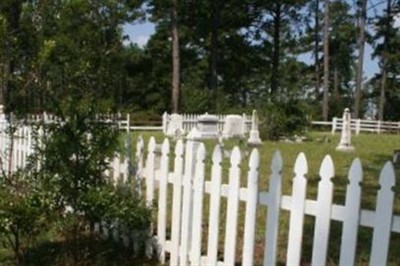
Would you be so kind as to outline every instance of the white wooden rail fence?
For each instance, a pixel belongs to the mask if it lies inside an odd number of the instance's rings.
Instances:
[[[279,152],[275,152],[271,166],[271,175],[269,181],[269,191],[262,190],[258,184],[260,157],[256,148],[251,152],[248,172],[244,175],[247,179],[247,186],[241,188],[240,183],[242,176],[239,166],[243,156],[237,147],[231,152],[228,184],[222,182],[222,168],[221,164],[223,156],[221,148],[216,146],[212,155],[212,167],[210,179],[205,176],[205,163],[206,152],[203,143],[188,140],[185,144],[179,139],[175,147],[175,151],[171,152],[168,138],[163,142],[160,156],[155,140],[151,137],[147,151],[147,158],[143,167],[139,167],[142,176],[146,181],[146,200],[151,207],[158,193],[157,208],[158,212],[155,235],[156,248],[161,262],[165,263],[168,252],[170,265],[234,265],[236,258],[241,257],[241,265],[252,265],[254,261],[255,228],[257,223],[256,214],[258,206],[267,206],[264,260],[264,265],[275,265],[277,261],[279,218],[281,209],[290,211],[290,221],[286,264],[291,265],[299,265],[301,260],[304,216],[310,215],[315,217],[315,224],[311,265],[325,265],[327,261],[329,237],[331,220],[341,221],[343,227],[340,250],[340,265],[354,265],[357,252],[357,233],[360,226],[371,227],[373,231],[370,258],[370,265],[386,265],[391,233],[400,233],[400,215],[393,215],[394,199],[395,172],[391,162],[386,163],[382,170],[379,178],[380,190],[378,191],[375,210],[360,209],[361,195],[360,183],[363,177],[362,167],[359,159],[354,160],[349,171],[345,205],[332,204],[333,190],[334,166],[330,155],[324,158],[319,173],[321,180],[318,186],[318,196],[316,200],[306,199],[308,165],[304,153],[299,154],[294,167],[292,195],[281,195],[283,161]],[[237,253],[237,242],[238,207],[240,201],[245,202],[246,208],[244,220],[243,252],[239,257]],[[226,224],[223,257],[218,256],[218,240],[221,236],[220,225],[221,198],[227,198]],[[139,139],[137,157],[143,164],[143,155],[144,145],[143,140]],[[205,197],[209,197],[209,217],[203,217],[203,204]],[[167,208],[168,195],[172,195],[172,209]],[[208,242],[204,244],[201,237],[208,233]],[[174,160],[173,169],[169,168],[169,160]],[[205,222],[208,223],[208,232],[203,232]],[[172,194],[168,193],[168,184],[172,184]],[[167,237],[167,228],[171,228],[171,235]],[[166,218],[172,216],[171,222]]]
[[[385,121],[373,120],[351,119],[351,128],[353,132],[357,135],[361,132],[366,132],[379,133],[377,134],[388,132],[396,133],[400,133],[400,122]],[[343,124],[343,119],[335,117],[330,121],[312,121],[311,124],[315,125],[328,126],[332,126],[332,135],[337,131],[341,131]]]

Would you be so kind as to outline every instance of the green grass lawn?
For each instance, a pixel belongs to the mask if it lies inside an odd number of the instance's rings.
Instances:
[[[340,134],[331,135],[331,133],[317,132],[310,132],[307,137],[307,141],[300,143],[277,142],[265,141],[259,148],[261,158],[260,171],[260,191],[268,191],[268,186],[272,156],[275,150],[279,150],[282,155],[284,164],[282,173],[283,181],[283,194],[290,195],[292,190],[291,185],[294,174],[293,169],[296,158],[300,152],[304,152],[307,158],[309,170],[306,176],[308,180],[307,193],[307,199],[315,199],[317,195],[317,189],[319,178],[319,169],[324,156],[328,154],[332,157],[335,167],[335,177],[331,180],[335,183],[334,194],[334,204],[344,204],[347,181],[347,174],[353,160],[357,157],[362,161],[364,175],[362,183],[362,209],[374,210],[377,191],[379,187],[378,180],[380,171],[385,162],[392,159],[393,151],[400,148],[400,135],[376,134],[361,134],[357,136],[352,135],[352,141],[355,151],[350,153],[335,151],[340,138]],[[359,245],[357,251],[357,264],[368,264],[372,235],[372,229],[362,227],[359,231]],[[333,265],[338,263],[342,223],[332,221],[328,263]],[[258,216],[256,246],[256,262],[261,264],[264,243],[266,207],[258,207]],[[303,244],[303,261],[306,265],[311,259],[314,217],[306,216],[304,229]],[[282,211],[279,236],[279,263],[285,264],[289,216],[288,211]],[[250,151],[246,146],[246,142],[239,140],[230,140],[225,142],[225,149],[230,150],[237,144],[244,153],[245,157],[242,163],[242,187],[247,183],[247,161]],[[389,264],[400,265],[400,258],[396,253],[400,246],[400,235],[392,233],[391,248],[389,256]],[[400,167],[395,165],[397,176],[396,186],[394,190],[396,193],[394,213],[400,214]],[[134,140],[139,134],[144,137],[146,145],[150,136],[155,136],[157,143],[161,143],[164,138],[162,133],[148,132],[134,132]],[[239,219],[238,248],[241,249],[240,244],[242,240],[244,217],[244,202],[240,206]],[[205,141],[208,155],[206,161],[207,173],[210,173],[211,163],[210,159],[216,140]],[[224,183],[228,181],[229,158],[224,159]],[[222,220],[221,229],[223,233],[225,214],[225,209],[221,214]],[[208,198],[206,196],[204,212],[208,212]],[[222,200],[222,211],[226,204],[226,200]],[[223,251],[223,237],[220,237],[221,245]],[[207,217],[203,223],[207,229]],[[239,251],[237,261],[241,260]],[[210,179],[209,174],[205,179]]]

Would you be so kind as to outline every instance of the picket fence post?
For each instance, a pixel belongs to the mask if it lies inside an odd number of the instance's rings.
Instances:
[[[204,191],[205,169],[204,162],[206,154],[205,147],[203,143],[201,143],[196,153],[196,157],[195,176],[193,182],[194,187],[193,196],[193,210],[195,210],[193,213],[192,227],[193,237],[192,235],[191,252],[190,251],[191,258],[191,265],[201,265],[201,255],[202,225],[203,203]]]
[[[387,260],[388,253],[390,240],[392,219],[393,212],[394,198],[394,193],[392,189],[395,185],[395,181],[396,177],[393,165],[391,162],[387,162],[381,171],[379,179],[379,183],[381,187],[378,192],[376,204],[375,219],[375,224],[373,234],[372,242],[371,255],[369,265],[375,265],[384,264]]]
[[[147,206],[151,207],[153,206],[154,194],[155,171],[155,153],[156,145],[155,138],[151,136],[148,146],[148,151],[146,163],[146,200]],[[151,257],[152,257],[153,253],[153,238],[152,240],[153,225],[150,225],[148,237],[150,238],[146,241],[146,256]]]
[[[330,156],[326,155],[321,165],[320,171],[320,175],[321,179],[318,185],[317,211],[314,229],[313,249],[312,254],[312,265],[325,265],[326,261],[329,237],[330,228],[331,220],[331,210],[333,195],[333,184],[330,178],[334,177],[334,169],[333,162]]]
[[[178,265],[179,259],[179,251],[180,243],[179,245],[180,236],[181,214],[182,187],[183,167],[183,157],[184,147],[182,139],[179,139],[175,147],[174,175],[173,186],[172,218],[171,244],[172,244],[170,260],[170,265]]]
[[[158,253],[158,257],[161,263],[165,263],[165,250],[166,232],[167,210],[167,190],[168,180],[169,158],[169,152],[170,148],[168,138],[165,138],[162,147],[161,163],[160,167],[159,184],[158,210],[157,236],[158,244],[157,242]]]
[[[341,242],[340,261],[340,265],[354,265],[355,261],[355,255],[357,243],[357,237],[359,222],[360,211],[361,195],[361,189],[360,184],[363,175],[361,163],[357,157],[352,163],[348,175],[349,184],[348,184],[346,192],[345,211],[345,216],[343,222],[343,226]]]
[[[224,245],[224,265],[234,265],[235,263],[236,237],[237,235],[237,221],[239,202],[240,176],[240,169],[239,167],[241,159],[241,154],[239,148],[236,146],[233,150],[230,159],[229,181],[228,198],[227,209],[225,238]]]
[[[294,170],[295,175],[293,179],[292,190],[290,213],[289,235],[288,238],[287,261],[287,265],[300,265],[302,246],[303,227],[304,221],[305,204],[307,180],[305,176],[308,172],[308,166],[305,154],[304,153],[300,153],[297,158],[295,163]]]
[[[276,265],[277,242],[278,238],[279,218],[280,214],[281,192],[281,174],[283,163],[281,155],[279,151],[276,151],[273,156],[271,167],[271,173],[269,185],[269,204],[266,221],[266,230],[265,235],[266,243],[264,249],[264,265]]]
[[[259,153],[257,149],[253,149],[253,150],[250,156],[247,187],[246,209],[245,220],[244,236],[243,249],[243,265],[253,265],[254,247],[255,238],[256,220],[256,214],[258,199],[258,177],[259,157]]]
[[[194,171],[195,157],[197,149],[200,143],[194,139],[194,135],[189,133],[188,138],[186,143],[185,160],[185,168],[183,182],[183,204],[182,209],[181,240],[180,261],[179,265],[187,265],[189,260],[188,253],[191,249],[190,242],[191,244],[191,231],[192,211],[193,213],[192,204],[192,195],[193,191],[192,186],[192,182]]]
[[[144,146],[144,142],[143,138],[140,134],[137,140],[136,151],[136,155],[135,153],[137,167],[135,175],[134,185],[134,189],[135,195],[138,199],[142,194],[142,177],[144,173],[143,172],[143,164]]]
[[[212,159],[211,181],[210,184],[211,189],[210,194],[209,220],[208,244],[207,245],[207,265],[217,265],[218,241],[218,234],[220,209],[221,191],[221,183],[222,167],[221,165],[223,156],[222,151],[220,145],[216,145],[213,152]]]

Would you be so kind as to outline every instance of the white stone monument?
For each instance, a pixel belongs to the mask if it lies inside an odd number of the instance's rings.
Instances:
[[[259,145],[262,143],[260,137],[259,138],[258,122],[258,118],[256,110],[253,110],[251,122],[251,128],[248,141],[248,144],[255,145]]]
[[[349,108],[345,108],[343,116],[343,120],[341,136],[340,142],[338,146],[337,145],[336,150],[341,151],[348,151],[346,152],[354,151],[354,147],[351,144],[351,116]]]
[[[183,120],[182,115],[176,114],[171,114],[169,117],[169,121],[167,125],[167,130],[166,135],[169,136],[180,136],[184,133],[183,130]]]
[[[217,139],[219,135],[218,128],[218,124],[219,120],[217,116],[208,114],[209,113],[205,113],[205,114],[200,116],[197,121],[197,127],[198,133],[201,139],[208,139],[213,138]]]
[[[238,115],[227,115],[225,119],[223,128],[222,137],[225,139],[229,138],[236,137],[244,138],[245,134],[245,122],[242,116]]]

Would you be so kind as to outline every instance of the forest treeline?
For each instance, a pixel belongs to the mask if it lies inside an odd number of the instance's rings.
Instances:
[[[342,114],[344,107],[350,107],[355,117],[370,117],[388,120],[400,120],[400,29],[394,25],[400,13],[398,0],[357,1],[341,0],[231,0],[227,1],[217,0],[2,0],[0,4],[0,101],[10,111],[22,113],[48,111],[56,112],[65,103],[72,103],[77,100],[93,101],[111,111],[146,112],[150,114],[160,114],[165,111],[174,112],[240,112],[256,108],[267,111],[278,110],[286,115],[295,114],[326,120]],[[129,43],[123,31],[123,25],[140,23],[147,20],[155,24],[155,32],[144,47]],[[372,55],[379,63],[379,71],[372,77],[366,78],[364,57],[366,44],[372,46]],[[300,57],[307,58],[306,63]]]

